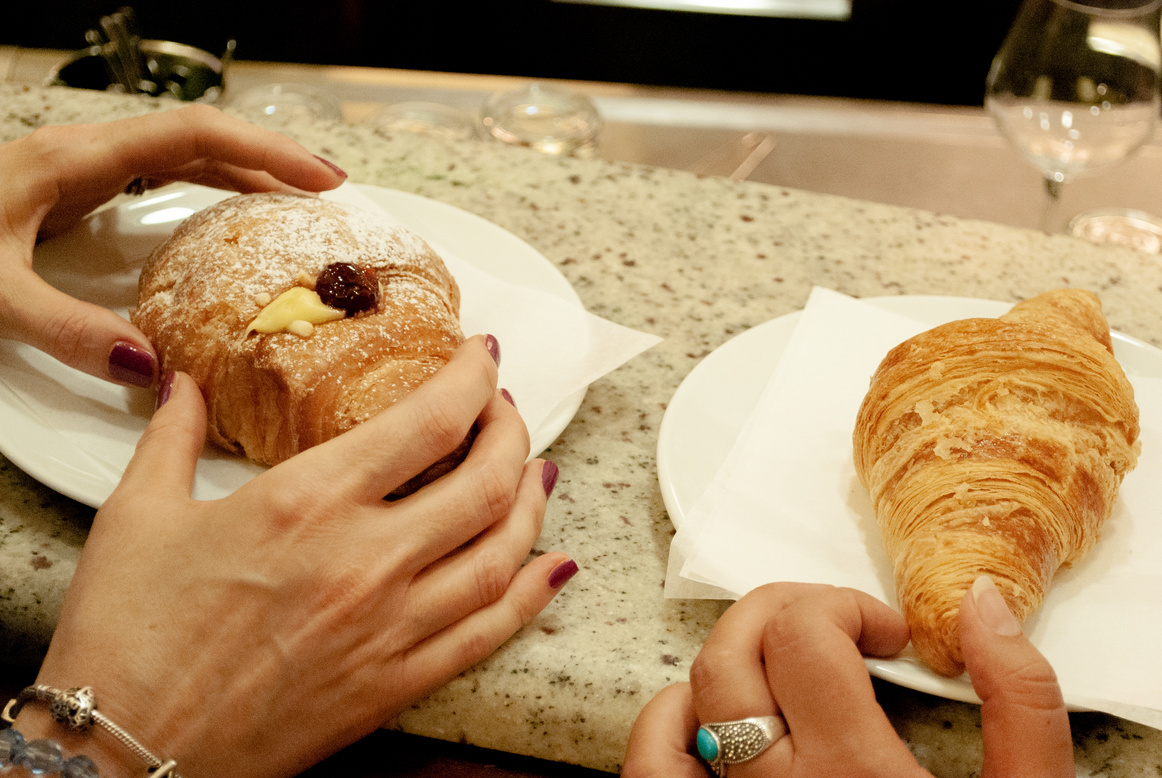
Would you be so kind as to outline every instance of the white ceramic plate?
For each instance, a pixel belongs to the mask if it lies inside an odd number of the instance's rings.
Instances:
[[[692,370],[672,397],[660,427],[657,460],[662,495],[672,522],[677,528],[699,500],[728,455],[788,343],[800,315],[799,311],[765,322],[733,338],[715,350]],[[869,303],[916,319],[931,326],[960,318],[997,316],[1009,310],[1012,304],[971,298],[932,296],[900,296],[865,299]],[[969,683],[964,678],[947,679],[932,672],[917,659],[907,654],[892,660],[866,660],[871,674],[899,685],[951,699],[979,702]],[[1129,375],[1162,376],[1162,350],[1114,331],[1112,336],[1118,360]]]
[[[118,482],[153,411],[153,393],[117,387],[61,365],[37,350],[9,341],[0,341],[0,452],[25,472],[55,490],[92,507],[100,506]],[[177,184],[93,214],[79,227],[36,248],[35,269],[54,286],[76,297],[107,307],[125,316],[136,298],[137,278],[142,261],[186,216],[225,197],[225,192]],[[495,224],[452,206],[403,192],[361,185],[357,188],[397,220],[426,239],[440,255],[452,255],[512,284],[545,292],[580,306],[580,300],[566,278],[537,250]],[[208,446],[200,458],[193,494],[200,500],[227,495],[265,468]],[[534,457],[550,445],[574,416],[585,396],[584,388],[561,401],[530,434]]]

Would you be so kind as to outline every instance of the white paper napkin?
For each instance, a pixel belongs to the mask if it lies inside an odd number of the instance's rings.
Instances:
[[[501,345],[500,384],[511,392],[529,430],[535,430],[560,402],[662,340],[658,337],[610,322],[548,292],[509,283],[485,272],[440,244],[438,236],[424,236],[445,262],[461,289],[461,323],[466,335],[493,334]],[[346,184],[323,196],[381,214],[394,221],[381,207],[354,185]]]
[[[815,289],[785,351],[730,454],[704,495],[684,518],[672,544],[666,591],[668,597],[737,597],[765,583],[782,580],[828,583],[858,588],[896,606],[890,566],[868,498],[853,472],[851,435],[856,414],[874,370],[891,347],[930,326],[828,290]],[[1040,612],[1025,622],[1026,631],[1055,667],[1069,702],[1162,727],[1162,662],[1157,661],[1162,640],[1162,522],[1157,521],[1162,492],[1156,475],[1162,468],[1162,379],[1130,373],[1141,413],[1143,452],[1136,470],[1125,478],[1118,503],[1100,542],[1073,570],[1061,571]]]

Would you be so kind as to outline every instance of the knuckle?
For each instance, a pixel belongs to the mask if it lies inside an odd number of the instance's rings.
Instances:
[[[268,530],[272,535],[289,537],[302,534],[305,528],[313,525],[325,526],[329,523],[326,515],[320,515],[320,504],[326,504],[326,500],[320,500],[320,495],[325,493],[314,480],[301,478],[296,480],[285,479],[278,490],[266,490],[263,494],[262,516],[265,521]],[[338,502],[332,501],[332,511]]]
[[[512,607],[515,614],[517,623],[522,627],[531,623],[542,610],[534,601],[520,598],[516,598],[512,603]]]
[[[71,307],[49,313],[42,325],[47,350],[53,357],[66,364],[74,365],[81,361],[85,351],[85,344],[91,339],[91,334],[97,327],[91,315],[84,309]]]
[[[139,437],[135,445],[135,456],[140,455],[154,446],[156,440],[160,443],[171,440],[174,435],[189,434],[179,421],[167,420],[168,417],[154,417]]]
[[[202,129],[212,128],[224,120],[228,120],[227,114],[215,107],[204,103],[196,103],[181,107],[172,114],[173,118],[196,131]]]
[[[425,446],[442,453],[451,450],[463,440],[468,431],[454,404],[446,402],[423,403],[418,412],[419,437]]]
[[[1057,677],[1051,666],[1045,660],[1031,658],[1010,669],[998,687],[1005,698],[1014,704],[1031,710],[1048,711],[1064,708],[1064,700]]]
[[[68,132],[64,126],[49,125],[37,128],[25,138],[24,143],[26,149],[34,155],[41,156],[50,154],[61,147],[67,140]]]
[[[724,693],[728,695],[727,684],[719,668],[726,667],[734,667],[739,659],[730,651],[715,647],[711,645],[705,645],[691,664],[689,679],[696,696],[714,699],[721,699]]]
[[[205,103],[195,103],[186,106],[179,110],[185,111],[188,117],[195,118],[199,120],[210,121],[215,120],[224,115],[220,109]]]
[[[804,622],[805,614],[792,601],[781,605],[764,624],[762,633],[763,645],[775,650],[779,650],[798,643],[804,631]]]
[[[365,623],[374,618],[379,605],[381,588],[380,578],[375,571],[351,559],[334,560],[323,569],[317,569],[306,583],[314,598],[314,611],[328,613],[333,624],[345,626]]]
[[[499,520],[508,514],[514,504],[516,484],[500,464],[492,462],[480,466],[476,472],[475,480],[480,504],[484,506],[490,519],[494,522]]]
[[[794,595],[778,602],[763,626],[762,643],[765,652],[772,655],[784,652],[794,652],[804,645],[815,646],[825,625],[836,625],[849,634],[859,631],[857,627],[848,623],[858,611],[849,590],[828,586],[797,587]]]
[[[493,551],[481,548],[477,552],[473,563],[478,601],[483,605],[491,604],[501,599],[507,590],[514,572],[511,563],[501,555]]]
[[[499,643],[489,632],[481,631],[473,631],[462,638],[461,649],[458,653],[462,661],[462,666],[467,667],[482,661],[492,654],[498,648]]]

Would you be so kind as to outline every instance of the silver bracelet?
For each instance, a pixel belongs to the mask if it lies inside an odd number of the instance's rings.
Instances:
[[[91,687],[74,688],[62,691],[46,685],[35,685],[24,688],[17,697],[9,701],[0,715],[6,723],[13,723],[23,706],[31,700],[49,703],[51,717],[57,722],[76,732],[86,733],[94,723],[104,729],[146,763],[149,775],[153,778],[181,778],[176,772],[176,762],[172,760],[162,760],[147,749],[127,732],[98,711],[94,692]]]

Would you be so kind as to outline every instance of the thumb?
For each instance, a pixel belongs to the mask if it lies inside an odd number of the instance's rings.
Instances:
[[[964,596],[960,611],[960,632],[965,663],[975,690],[982,701],[982,724],[984,747],[982,778],[997,778],[1020,775],[1024,778],[1072,778],[1076,775],[1069,721],[1061,691],[1051,665],[1026,637],[991,577],[982,574]]]
[[[8,301],[0,301],[0,307],[8,308],[10,316],[6,337],[22,341],[48,354],[67,365],[106,381],[136,387],[149,387],[156,383],[158,370],[157,357],[145,336],[127,320],[107,308],[78,300],[54,288],[33,273],[23,277],[24,283],[13,283]]]
[[[166,376],[161,385],[158,396],[158,409],[137,444],[135,452],[113,496],[123,495],[132,500],[139,499],[145,493],[188,498],[192,487],[198,459],[205,442],[206,432],[206,416],[205,405],[199,389],[191,377],[183,373],[174,373]]]

